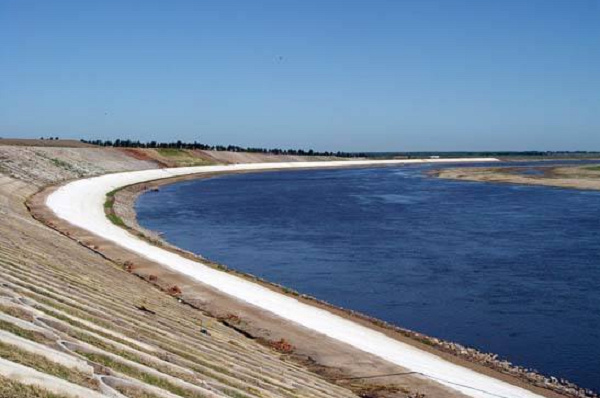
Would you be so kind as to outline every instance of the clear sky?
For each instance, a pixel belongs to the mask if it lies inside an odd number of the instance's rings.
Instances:
[[[104,139],[122,137],[145,140],[196,140],[211,144],[312,148],[320,150],[600,150],[600,0],[272,0],[60,1],[0,0],[0,136],[52,136]]]

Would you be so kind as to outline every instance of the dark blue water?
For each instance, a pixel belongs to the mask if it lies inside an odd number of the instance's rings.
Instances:
[[[145,227],[163,232],[170,242],[241,271],[251,273],[339,305],[357,310],[408,328],[499,354],[518,364],[573,381],[585,387],[600,390],[600,192],[440,180],[424,175],[425,166],[391,168],[279,172],[237,175],[175,184],[142,196],[137,205],[140,222]]]

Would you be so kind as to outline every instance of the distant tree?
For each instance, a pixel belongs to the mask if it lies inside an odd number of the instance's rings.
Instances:
[[[368,155],[362,153],[358,154],[338,151],[337,152],[325,151],[321,152],[310,149],[309,150],[299,149],[264,148],[260,147],[242,147],[234,145],[210,145],[199,143],[198,141],[190,142],[184,142],[180,140],[172,142],[158,142],[156,141],[142,142],[138,140],[122,139],[118,138],[114,142],[110,140],[86,140],[82,139],[81,142],[99,146],[110,147],[143,148],[159,148],[163,149],[170,148],[194,150],[200,149],[205,150],[257,153],[280,155],[325,156],[351,157],[364,157]],[[50,140],[59,139],[50,136]]]

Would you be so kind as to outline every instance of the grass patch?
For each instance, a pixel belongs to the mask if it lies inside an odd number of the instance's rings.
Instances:
[[[13,334],[23,338],[29,340],[42,344],[50,344],[54,342],[43,334],[39,332],[22,328],[12,323],[0,319],[0,329],[7,331]]]
[[[13,380],[0,376],[0,398],[13,398],[17,397],[24,398],[68,398],[68,396],[56,394],[35,386],[26,385]]]
[[[107,367],[115,371],[129,376],[139,380],[145,383],[150,384],[185,398],[205,398],[205,395],[197,392],[191,391],[176,385],[160,377],[146,373],[138,369],[123,363],[116,361],[109,357],[101,354],[93,353],[79,352],[91,361]]]
[[[587,170],[595,171],[599,171],[600,173],[600,166],[591,166],[589,167],[584,168]]]
[[[0,342],[0,357],[12,362],[17,363],[35,369],[39,371],[65,380],[75,384],[96,390],[98,389],[98,382],[88,375],[77,370],[69,368],[51,361],[41,355],[31,353],[14,346]]]
[[[177,166],[193,166],[210,164],[213,163],[196,155],[190,151],[185,149],[171,148],[156,148],[155,150],[159,155],[169,159],[170,161],[175,162]]]
[[[115,199],[114,196],[109,196],[107,193],[105,204],[104,202],[104,206],[105,210],[112,210],[114,203]]]
[[[106,199],[104,203],[104,208],[108,219],[114,224],[121,227],[126,227],[126,225],[122,219],[122,218],[115,214],[113,206],[115,202],[115,197],[116,193],[121,189],[119,188],[114,190],[107,193],[106,195]]]
[[[60,159],[54,158],[50,158],[51,162],[57,167],[59,167],[68,170],[72,171],[72,166],[68,163]]]
[[[186,151],[182,149],[172,148],[159,148],[155,150],[162,156],[169,157],[178,157],[183,156],[188,157],[190,156]]]
[[[114,224],[121,227],[125,227],[126,226],[122,218],[113,213],[109,213],[108,215],[107,213],[107,218]]]

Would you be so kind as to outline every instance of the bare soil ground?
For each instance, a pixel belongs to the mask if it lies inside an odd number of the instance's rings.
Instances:
[[[261,153],[235,152],[221,151],[195,150],[168,148],[148,149],[140,148],[124,148],[120,150],[140,160],[150,160],[155,162],[162,167],[175,167],[196,166],[212,164],[227,164],[246,163],[269,162],[310,161],[331,160],[335,160],[340,159],[333,157],[311,156],[277,155]]]
[[[31,184],[40,187],[60,181],[120,171],[149,169],[157,167],[155,162],[148,160],[140,160],[132,157],[118,150],[110,148],[85,148],[6,146],[0,145],[0,173],[5,175]]]
[[[531,169],[531,167],[499,167],[469,168],[453,168],[438,170],[432,173],[441,178],[472,181],[517,184],[550,186],[554,187],[593,190],[600,190],[600,166],[569,166],[565,167],[543,166],[539,166],[534,168],[543,174],[526,175],[521,172],[526,169]]]

